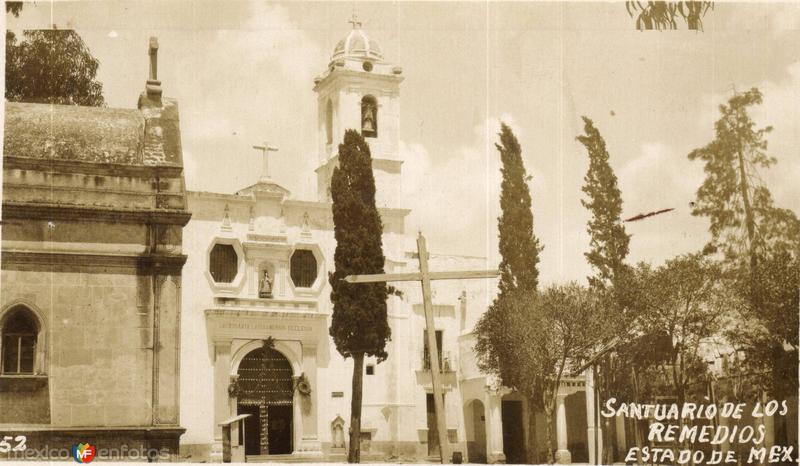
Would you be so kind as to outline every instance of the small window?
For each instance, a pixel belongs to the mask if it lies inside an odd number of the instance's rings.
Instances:
[[[233,246],[228,244],[216,244],[212,249],[210,255],[210,272],[214,281],[218,283],[232,283],[238,272],[238,256]]]
[[[366,375],[374,375],[375,371],[375,367],[373,364],[369,364],[367,365],[366,366]]]
[[[332,144],[333,140],[333,112],[332,103],[330,99],[326,103],[325,118],[326,140],[326,144]]]
[[[24,308],[13,312],[6,320],[2,329],[2,372],[6,374],[32,374],[34,370],[35,355],[38,331],[38,327],[32,314]]]
[[[311,287],[317,279],[317,261],[312,251],[303,249],[295,251],[291,257],[290,272],[292,281],[296,287]]]
[[[427,370],[431,369],[430,349],[428,343],[428,339],[427,330],[423,330],[423,369]],[[438,360],[440,371],[443,370],[443,362],[442,357],[443,351],[442,347],[443,337],[443,330],[435,330],[435,336],[438,353]]]
[[[378,136],[378,108],[376,99],[372,96],[368,95],[362,98],[361,107],[362,137],[370,137],[374,138]]]

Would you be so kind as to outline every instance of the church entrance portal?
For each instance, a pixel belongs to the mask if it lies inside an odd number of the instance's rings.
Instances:
[[[292,433],[293,413],[292,404],[294,388],[292,377],[293,372],[290,363],[280,352],[266,346],[252,351],[245,356],[239,365],[238,376],[237,414],[251,414],[245,422],[244,442],[246,455],[271,455],[292,453]]]

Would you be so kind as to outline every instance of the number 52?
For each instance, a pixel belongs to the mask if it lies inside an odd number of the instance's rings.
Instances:
[[[0,444],[0,453],[7,453],[10,451],[26,451],[26,444],[27,436],[21,435],[15,438],[12,436],[4,436]],[[9,441],[13,440],[16,444],[13,449]]]

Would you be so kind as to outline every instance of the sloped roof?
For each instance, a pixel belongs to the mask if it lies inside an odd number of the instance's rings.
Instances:
[[[71,160],[86,162],[135,165],[164,165],[181,164],[179,138],[177,144],[170,143],[169,129],[161,127],[163,122],[148,120],[145,113],[137,109],[122,109],[30,103],[6,102],[4,156],[44,159]]]

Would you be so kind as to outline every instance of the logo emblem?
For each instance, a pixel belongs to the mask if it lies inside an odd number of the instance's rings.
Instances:
[[[94,458],[96,454],[96,447],[91,445],[88,443],[81,443],[72,446],[72,455],[76,462],[81,463],[90,463]]]

